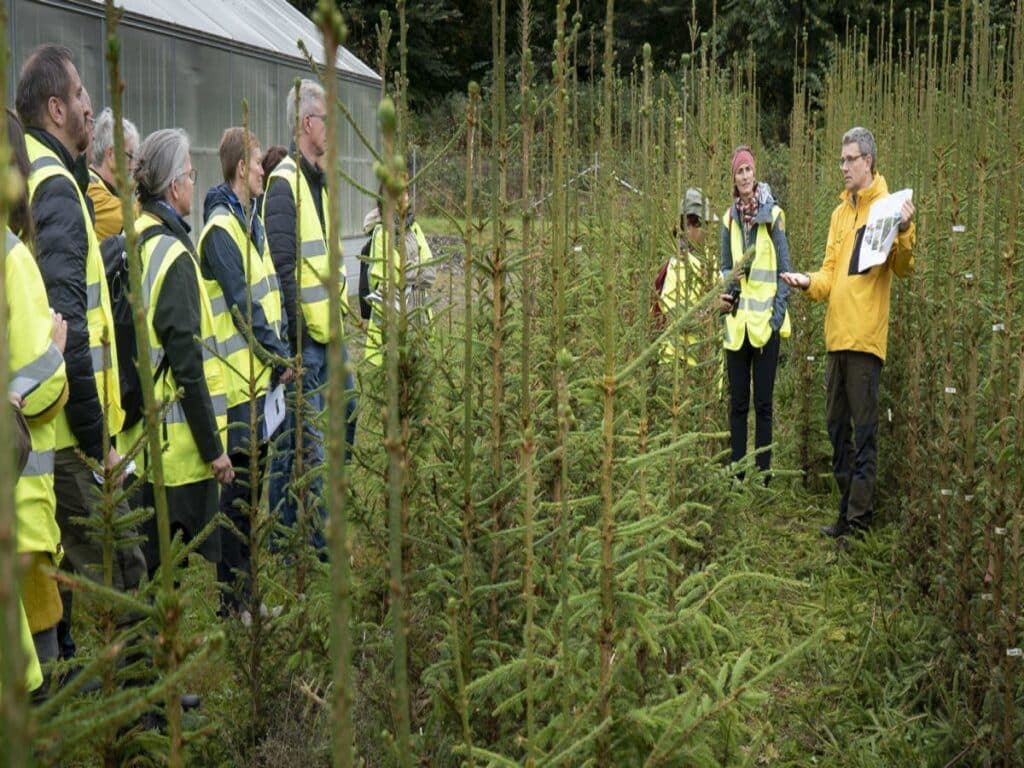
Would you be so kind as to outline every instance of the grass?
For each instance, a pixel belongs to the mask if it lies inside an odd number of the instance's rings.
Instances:
[[[955,752],[931,686],[942,653],[932,646],[939,632],[933,617],[915,611],[905,592],[910,589],[896,565],[901,544],[896,526],[883,523],[845,553],[817,532],[821,524],[832,520],[835,498],[809,495],[802,489],[778,480],[767,490],[758,492],[745,510],[723,512],[715,522],[706,570],[712,578],[751,572],[776,577],[741,579],[715,599],[709,610],[727,640],[721,647],[752,650],[752,668],[768,665],[781,648],[793,647],[818,633],[820,640],[770,684],[767,702],[748,716],[745,725],[762,735],[751,747],[754,764],[793,768],[810,765],[863,767],[903,765],[945,766]],[[253,766],[328,765],[329,734],[323,711],[303,688],[317,674],[296,669],[282,675],[287,684],[272,703],[279,724],[250,753]],[[243,738],[237,717],[248,705],[240,699],[235,663],[214,663],[201,669],[188,689],[203,696],[203,707],[186,721],[187,728],[207,730],[195,745],[212,765],[233,765]],[[188,605],[185,627],[189,634],[222,630],[227,636],[229,660],[244,650],[244,632],[237,620],[219,620],[213,567],[195,556],[181,574]],[[363,585],[374,581],[375,557],[357,556],[355,576]],[[271,626],[284,646],[294,628],[287,612]],[[360,728],[378,732],[384,723],[362,722]],[[312,599],[327,586],[322,576],[314,587]],[[288,596],[271,592],[267,599],[288,603]],[[89,765],[85,755],[71,765]]]
[[[822,639],[788,669],[770,686],[771,697],[750,724],[766,735],[756,764],[791,767],[811,765],[838,766],[942,765],[954,754],[930,698],[932,675],[941,652],[933,645],[938,634],[935,618],[913,610],[901,572],[896,567],[901,540],[895,525],[882,524],[844,553],[817,529],[834,518],[834,499],[773,488],[757,506],[719,523],[717,566],[724,572],[758,571],[798,582],[799,586],[758,583],[732,594],[727,609],[734,619],[735,645],[754,648],[754,660],[766,664],[780,648],[791,647],[820,631]]]

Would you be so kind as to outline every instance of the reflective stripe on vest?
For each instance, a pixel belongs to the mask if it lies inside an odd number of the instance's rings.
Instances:
[[[74,177],[52,151],[29,133],[25,138],[31,168],[28,181],[29,199],[34,199],[36,192],[45,181],[60,176],[68,180],[78,197],[87,240],[85,283],[87,303],[85,320],[88,327],[90,352],[98,395],[101,405],[106,404],[106,423],[111,435],[119,433],[125,420],[121,404],[114,325],[104,268],[98,242],[91,224],[89,209]],[[56,416],[57,449],[78,445],[63,411]],[[103,345],[109,346],[109,367],[103,367]]]
[[[42,475],[53,475],[54,471],[55,453],[54,449],[42,451],[30,451],[27,462],[22,474],[26,477],[36,477]]]
[[[23,397],[36,388],[56,373],[64,362],[63,357],[59,350],[51,344],[44,353],[29,363],[12,372],[8,389]]]
[[[753,348],[761,348],[769,341],[772,333],[770,323],[773,312],[778,285],[776,253],[769,225],[759,222],[755,227],[755,244],[754,255],[746,275],[739,278],[741,291],[736,312],[725,316],[725,350],[738,351],[748,337]],[[730,211],[727,215],[733,264],[744,253],[741,226]],[[771,227],[784,226],[784,215],[781,208],[773,205]],[[780,331],[780,336],[787,338],[790,334],[789,314],[787,309]]]
[[[186,246],[171,235],[162,234],[144,241],[141,251],[142,268],[145,276],[142,299],[146,312],[152,360],[161,361],[165,353],[153,327],[153,319],[166,275],[171,265],[183,258],[193,270],[199,302],[203,368],[218,431],[222,433],[226,428],[226,381],[223,366],[216,353],[207,349],[216,345],[212,310],[199,269]],[[165,443],[163,454],[165,481],[167,485],[173,487],[209,479],[213,476],[209,465],[202,459],[181,405],[176,398],[177,386],[170,366],[165,366],[156,384],[156,396],[164,402],[174,400],[164,414],[162,432]],[[136,223],[137,232],[159,223],[151,214],[144,214]],[[137,424],[132,431],[141,434],[141,427]]]
[[[321,204],[324,220],[322,226],[318,217],[311,190],[303,173],[298,172],[293,158],[285,157],[274,170],[267,185],[268,189],[275,178],[283,179],[288,183],[298,211],[298,219],[296,223],[296,237],[301,238],[298,249],[302,259],[301,280],[298,289],[299,300],[307,333],[315,342],[326,343],[330,335],[330,323],[328,301],[328,289],[335,281],[325,280],[328,273],[328,249],[324,233],[330,231],[330,209],[326,189],[321,189]],[[343,259],[339,259],[339,272],[337,279],[343,313],[347,310],[348,302]],[[341,242],[337,246],[340,254]]]
[[[166,424],[187,424],[187,420],[184,409],[179,401],[175,401],[168,409],[163,421]],[[218,394],[216,395],[211,395],[211,402],[215,416],[219,419],[226,418],[227,412],[227,399],[225,394]]]

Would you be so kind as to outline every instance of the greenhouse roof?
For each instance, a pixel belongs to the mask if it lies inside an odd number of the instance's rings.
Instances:
[[[285,0],[117,0],[117,5],[125,9],[124,23],[145,26],[169,27],[190,32],[199,39],[219,38],[240,48],[295,60],[305,60],[297,45],[297,40],[302,39],[310,53],[318,63],[324,63],[324,51],[319,31],[313,23]],[[379,82],[378,74],[344,47],[340,47],[336,66],[340,72]],[[102,6],[104,0],[88,0],[91,5]]]

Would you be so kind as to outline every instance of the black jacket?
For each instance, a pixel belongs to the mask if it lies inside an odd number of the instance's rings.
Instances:
[[[157,217],[164,225],[163,233],[172,235],[185,245],[192,257],[176,259],[167,269],[159,296],[153,310],[153,329],[164,350],[166,367],[171,371],[177,386],[183,389],[181,406],[203,462],[210,463],[224,452],[217,425],[203,366],[203,348],[197,339],[202,338],[198,262],[188,231],[188,225],[168,207],[153,200],[143,204],[143,210]]]
[[[88,228],[92,223],[84,218],[78,188],[65,177],[55,176],[43,182],[37,189],[31,203],[31,210],[36,232],[35,244],[36,260],[43,278],[51,308],[62,315],[67,323],[67,340],[64,355],[68,380],[69,397],[64,409],[70,428],[81,450],[93,459],[102,460],[103,412],[92,365],[87,320],[86,268],[88,252]],[[55,153],[70,173],[74,173],[75,161],[60,141],[45,131],[29,127],[28,132]]]
[[[296,232],[296,205],[289,185],[284,179],[276,178],[269,184],[264,205],[264,219],[270,252],[277,273],[283,303],[288,322],[288,336],[292,349],[298,349],[296,342],[296,286],[295,282]],[[326,178],[321,168],[309,163],[303,155],[300,161],[300,168],[308,183],[323,235],[326,240],[321,192],[326,186]],[[303,325],[303,344],[310,339]]]

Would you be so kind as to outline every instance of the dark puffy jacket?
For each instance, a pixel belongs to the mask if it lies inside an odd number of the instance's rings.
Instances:
[[[295,258],[296,254],[295,226],[296,214],[295,201],[288,183],[282,179],[278,178],[270,182],[266,195],[263,212],[267,238],[272,260],[277,274],[283,303],[288,323],[288,336],[292,349],[298,349],[295,336],[297,327],[296,312]],[[324,231],[324,216],[322,205],[321,190],[326,186],[326,179],[322,170],[308,162],[303,155],[300,162],[300,168],[309,185],[322,231]],[[303,343],[309,339],[303,325]]]
[[[85,219],[75,185],[65,177],[56,176],[44,181],[37,189],[31,203],[31,211],[36,231],[35,248],[36,259],[45,284],[51,308],[62,315],[67,323],[67,338],[64,356],[68,381],[69,396],[65,409],[70,428],[82,451],[94,459],[102,460],[103,415],[93,371],[87,322],[86,263],[88,252],[88,228],[92,223]],[[62,144],[53,136],[42,130],[30,128],[29,132],[57,155],[69,172],[74,173],[74,160]]]

